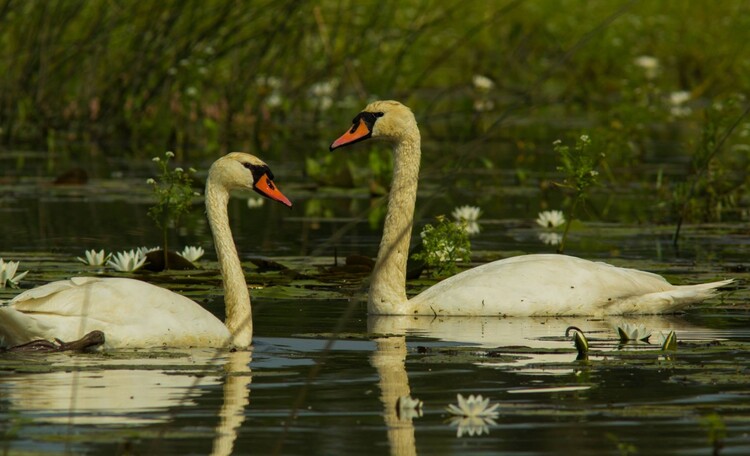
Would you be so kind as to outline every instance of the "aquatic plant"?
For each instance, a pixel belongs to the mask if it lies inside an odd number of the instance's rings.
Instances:
[[[499,407],[499,404],[494,404],[490,406],[490,398],[483,398],[482,395],[469,395],[468,398],[464,398],[460,393],[456,395],[458,404],[449,404],[446,410],[450,413],[454,415],[470,418],[475,417],[496,419],[499,413],[495,410]]]
[[[146,261],[145,255],[139,250],[135,249],[136,250],[125,251],[116,253],[107,261],[107,265],[120,272],[132,272],[142,267]]]
[[[7,262],[0,258],[0,288],[10,287],[11,288],[17,288],[21,279],[25,277],[29,271],[17,274],[17,272],[20,262],[8,261]]]
[[[162,231],[162,249],[164,253],[164,261],[165,269],[169,269],[168,250],[168,229],[177,227],[181,216],[191,210],[193,197],[200,195],[192,189],[192,175],[196,171],[191,167],[187,172],[180,168],[169,169],[169,160],[175,156],[173,152],[167,150],[163,159],[155,156],[153,160],[159,168],[160,172],[158,179],[148,179],[147,183],[152,186],[157,202],[148,210],[148,214]]]
[[[642,324],[637,325],[623,322],[615,328],[622,343],[630,341],[647,341],[651,335],[653,333]]]
[[[397,416],[403,420],[410,420],[417,417],[421,417],[423,413],[422,409],[423,405],[422,401],[416,398],[412,398],[409,394],[398,398],[396,404]]]
[[[179,254],[184,258],[193,263],[197,262],[205,253],[203,247],[186,246]]]
[[[574,338],[574,345],[578,352],[577,360],[584,360],[588,358],[589,347],[589,343],[582,330],[575,326],[571,326],[566,329],[565,337],[569,337],[570,332],[573,332]]]
[[[582,134],[576,140],[575,145],[572,149],[568,146],[563,144],[561,140],[553,141],[553,148],[559,155],[561,165],[556,168],[564,174],[564,181],[556,183],[559,187],[571,190],[573,194],[569,203],[567,222],[557,251],[561,254],[564,250],[565,243],[570,227],[576,215],[577,208],[586,201],[589,195],[590,188],[597,184],[597,180],[599,173],[596,169],[604,154],[593,155],[590,150],[591,140],[588,135]]]
[[[701,418],[701,425],[706,431],[709,444],[711,445],[713,450],[712,454],[718,456],[724,445],[724,441],[726,437],[726,426],[721,416],[717,412],[713,412]]]
[[[85,251],[85,257],[77,257],[76,259],[86,265],[93,266],[104,266],[111,257],[112,253],[105,253],[104,249],[97,251],[92,249]]]
[[[432,274],[439,277],[456,274],[457,270],[457,263],[461,261],[466,262],[470,261],[471,246],[466,227],[466,222],[455,223],[447,220],[445,216],[438,216],[436,225],[427,224],[420,233],[423,250],[411,255],[415,260],[424,261]]]
[[[451,212],[458,225],[463,226],[468,235],[474,235],[479,233],[481,229],[478,220],[481,215],[481,208],[474,206],[465,205],[457,207]]]
[[[657,341],[663,351],[672,351],[677,350],[677,339],[676,335],[674,331],[670,331],[666,336],[662,333],[657,334]]]

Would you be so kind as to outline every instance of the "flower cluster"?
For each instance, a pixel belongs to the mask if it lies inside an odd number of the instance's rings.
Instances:
[[[451,275],[457,273],[457,267],[456,263],[461,261],[470,262],[470,251],[471,247],[467,231],[462,225],[458,225],[448,220],[443,216],[438,216],[436,225],[428,224],[421,231],[422,251],[414,254],[413,259],[424,261],[433,274],[439,276]]]

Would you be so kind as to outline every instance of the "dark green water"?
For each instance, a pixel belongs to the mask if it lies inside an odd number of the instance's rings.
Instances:
[[[10,454],[401,454],[510,454],[514,455],[603,454],[712,454],[712,431],[722,446],[721,455],[750,453],[750,386],[746,380],[750,364],[750,317],[744,285],[682,316],[630,318],[658,332],[673,329],[681,342],[676,353],[663,353],[656,344],[619,345],[613,327],[622,319],[368,318],[362,301],[365,291],[364,275],[339,275],[324,271],[336,254],[375,254],[379,233],[363,216],[377,201],[360,191],[313,190],[293,178],[282,189],[296,204],[291,211],[269,204],[250,210],[242,199],[233,200],[229,216],[242,258],[260,254],[272,257],[305,276],[260,271],[248,261],[244,262],[253,297],[255,341],[252,351],[232,353],[195,350],[116,352],[102,354],[0,355],[0,447]],[[21,269],[32,271],[21,283],[23,289],[76,274],[95,273],[73,259],[89,248],[123,249],[156,244],[159,236],[145,213],[151,202],[141,177],[94,181],[83,187],[49,187],[43,179],[17,180],[0,186],[0,258],[22,261]],[[574,228],[568,253],[661,273],[678,283],[690,283],[724,277],[746,278],[747,240],[741,225],[688,226],[680,250],[670,247],[671,227],[589,221]],[[482,206],[482,233],[473,239],[476,262],[519,253],[553,251],[540,242],[533,222],[542,199],[533,188],[514,189],[506,176],[491,177],[500,184],[485,194],[430,192],[438,184],[428,181],[417,205],[427,208],[419,218],[421,223],[462,203]],[[199,209],[172,241],[177,245],[201,245],[208,251],[200,274],[135,274],[185,294],[222,316],[221,290],[209,234]],[[458,395],[481,394],[500,404],[494,423],[464,423],[460,431],[445,409]],[[589,361],[577,361],[572,341],[562,336],[570,324],[588,333],[592,349]],[[405,393],[424,401],[423,416],[404,420],[396,415],[395,400]],[[10,299],[18,290],[0,289],[0,299]],[[624,196],[622,214],[636,203]],[[417,290],[425,282],[414,282],[409,289]]]

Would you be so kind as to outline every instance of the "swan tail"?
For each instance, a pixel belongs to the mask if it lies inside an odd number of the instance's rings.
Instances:
[[[611,315],[620,314],[660,314],[678,312],[689,305],[699,303],[716,295],[720,288],[731,284],[735,280],[729,279],[715,282],[691,285],[677,286],[669,290],[651,293],[623,300],[609,308],[607,313]]]
[[[46,339],[49,329],[34,318],[11,307],[4,307],[0,309],[0,347],[10,347],[32,341],[38,339]]]

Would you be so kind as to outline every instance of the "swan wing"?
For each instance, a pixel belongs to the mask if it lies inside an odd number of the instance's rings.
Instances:
[[[85,277],[53,282],[20,294],[12,300],[6,312],[0,315],[0,336],[15,342],[24,338],[17,335],[26,333],[24,342],[38,338],[50,339],[57,338],[67,341],[76,340],[92,330],[100,330],[105,333],[106,347],[198,346],[222,346],[230,334],[224,324],[208,311],[190,299],[168,290],[142,281],[124,278],[97,278]],[[11,315],[11,310],[24,316]]]
[[[608,315],[638,313],[659,313],[672,312],[691,303],[700,301],[712,295],[714,289],[729,283],[725,282],[679,287],[673,285],[657,274],[595,262],[565,255],[541,254],[519,256],[490,263],[462,272],[439,283],[412,299],[417,314],[454,315],[546,316],[565,315]]]

